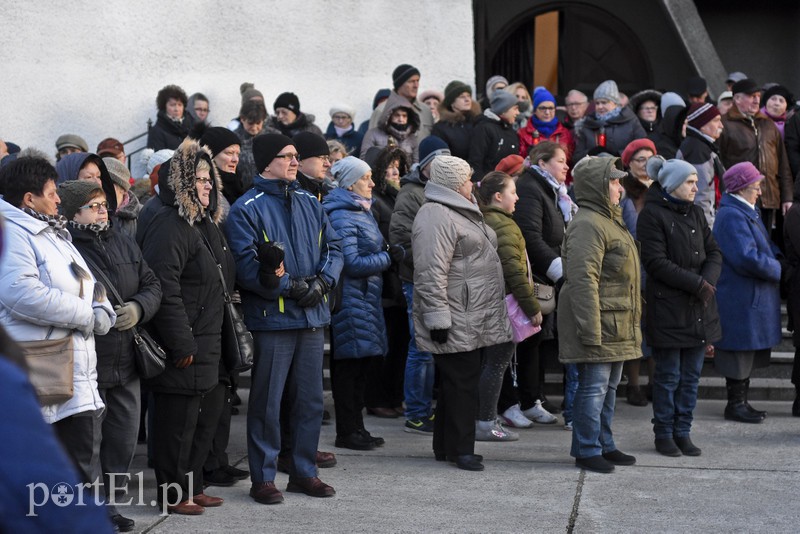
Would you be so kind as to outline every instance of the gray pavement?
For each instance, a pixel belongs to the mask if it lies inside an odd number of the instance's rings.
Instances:
[[[120,507],[122,514],[136,519],[136,531],[167,533],[198,532],[696,532],[796,532],[800,530],[800,418],[791,417],[791,402],[755,402],[757,408],[769,410],[769,417],[759,426],[723,421],[723,401],[700,400],[696,413],[693,441],[704,450],[699,458],[668,458],[655,453],[650,422],[651,407],[634,407],[619,399],[613,427],[618,448],[637,457],[637,464],[605,475],[578,470],[569,456],[571,433],[564,430],[560,416],[558,425],[540,425],[521,431],[520,441],[507,443],[478,443],[475,451],[485,456],[486,471],[473,473],[433,460],[430,437],[402,432],[402,419],[389,420],[366,416],[367,430],[386,439],[386,445],[374,451],[360,452],[334,448],[335,425],[323,425],[320,448],[337,453],[338,466],[320,471],[321,479],[337,488],[337,496],[323,500],[286,492],[283,505],[261,506],[248,497],[249,480],[228,488],[207,488],[206,493],[226,499],[223,507],[207,509],[202,516],[159,516],[159,510],[149,506]],[[231,461],[247,469],[244,408],[233,420],[230,453]],[[147,467],[142,445],[131,472],[144,471],[144,503],[155,498],[155,480]],[[289,476],[280,473],[275,483],[283,491]]]

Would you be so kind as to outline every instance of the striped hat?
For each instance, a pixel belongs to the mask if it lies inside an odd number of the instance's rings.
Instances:
[[[690,106],[687,116],[688,125],[696,129],[700,129],[714,118],[721,114],[715,105],[708,103],[695,103]]]

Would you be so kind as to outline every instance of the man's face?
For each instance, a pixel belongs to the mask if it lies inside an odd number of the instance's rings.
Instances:
[[[69,146],[71,147],[64,147],[58,150],[58,153],[59,159],[73,153],[78,153],[82,152],[82,150],[78,148]]]
[[[568,116],[574,121],[584,117],[588,104],[588,99],[580,96],[569,96],[565,101],[566,108]]]
[[[292,181],[296,179],[299,163],[297,149],[292,145],[286,145],[275,157],[264,171],[264,175],[268,178],[281,179]]]
[[[297,120],[297,115],[291,110],[287,108],[275,108],[275,114],[276,118],[279,122],[285,126],[287,126],[293,123]]]
[[[715,140],[719,138],[723,130],[723,125],[722,120],[720,116],[717,116],[700,128],[700,131]]]
[[[760,90],[752,94],[738,93],[734,95],[733,100],[735,105],[742,114],[749,115],[753,115],[758,112],[761,95]]]
[[[314,156],[303,159],[299,163],[299,168],[300,172],[313,179],[322,180],[331,166],[330,156],[326,155],[321,156]]]
[[[396,90],[397,93],[410,101],[412,101],[416,99],[418,93],[420,81],[420,75],[413,75],[404,83]]]

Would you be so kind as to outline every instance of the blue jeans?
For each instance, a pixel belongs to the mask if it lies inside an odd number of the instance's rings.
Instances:
[[[564,401],[563,415],[565,423],[573,421],[573,409],[574,401],[578,385],[578,371],[577,364],[564,364],[565,372]]]
[[[653,389],[653,427],[656,439],[676,438],[689,436],[693,419],[693,411],[696,405],[699,380],[704,359],[705,346],[677,349],[652,348],[655,361],[655,368]]]
[[[606,363],[578,363],[578,385],[573,404],[573,426],[571,456],[581,458],[596,456],[616,450],[611,429],[615,406],[617,387],[621,378],[623,361]]]
[[[303,478],[317,476],[316,455],[321,427],[323,408],[322,368],[324,344],[324,334],[322,328],[275,331],[253,331],[256,351],[251,374],[251,387],[248,406],[247,423],[247,438],[250,472],[253,483],[275,481],[277,455],[281,449],[280,415],[281,399],[286,388],[290,412],[291,448],[295,471],[292,475]]]
[[[402,286],[407,305],[410,335],[404,380],[405,414],[407,420],[417,420],[429,417],[431,413],[434,378],[434,361],[431,353],[418,350],[415,339],[415,333],[413,317],[413,302],[414,284],[403,281]]]

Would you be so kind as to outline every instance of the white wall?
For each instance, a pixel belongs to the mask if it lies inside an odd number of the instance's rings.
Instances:
[[[421,71],[421,89],[442,88],[454,78],[474,85],[474,52],[471,0],[280,0],[170,1],[75,0],[71,2],[2,2],[0,41],[0,137],[25,147],[34,146],[54,155],[54,140],[63,133],[77,133],[86,139],[92,152],[103,138],[111,136],[124,141],[146,130],[146,119],[156,117],[155,97],[159,89],[169,83],[178,84],[189,94],[200,91],[210,98],[213,125],[224,125],[238,113],[240,102],[239,85],[248,80],[264,93],[270,114],[275,97],[286,90],[298,93],[302,111],[317,115],[317,124],[324,130],[329,120],[328,107],[335,102],[348,102],[357,109],[356,123],[368,117],[375,90],[391,86],[391,72],[400,63],[411,63]]]

